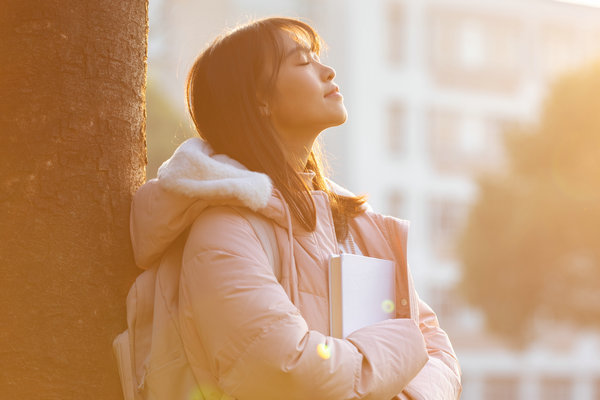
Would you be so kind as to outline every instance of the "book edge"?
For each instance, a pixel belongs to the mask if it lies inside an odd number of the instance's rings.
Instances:
[[[341,276],[341,262],[342,260],[340,255],[332,255],[329,264],[329,285],[330,317],[330,335],[337,338],[342,338],[343,327],[342,308]]]

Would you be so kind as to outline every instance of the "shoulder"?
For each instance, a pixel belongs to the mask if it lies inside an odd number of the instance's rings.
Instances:
[[[232,206],[210,206],[201,212],[195,219],[191,226],[186,247],[190,247],[197,250],[204,249],[225,249],[238,253],[242,253],[245,251],[253,251],[261,244],[250,222],[243,216],[243,212],[236,207]]]
[[[379,231],[381,231],[390,243],[401,243],[405,249],[407,245],[410,222],[407,220],[400,219],[390,215],[387,215],[371,211],[368,211],[360,215],[363,217],[370,220],[376,226]]]
[[[224,223],[228,222],[235,221],[239,222],[245,220],[239,207],[230,205],[212,205],[207,207],[195,218],[194,224],[201,224],[210,222],[214,223],[218,223],[220,222]]]
[[[206,207],[195,219],[191,226],[191,232],[199,232],[203,231],[217,233],[224,230],[229,232],[236,231],[246,231],[252,228],[251,227],[247,219],[243,216],[243,212],[237,207],[224,205]]]
[[[264,250],[263,243],[252,225],[244,216],[244,210],[239,210],[233,206],[209,206],[198,215],[191,226],[183,251],[182,259],[183,265],[189,276],[191,270],[202,271],[210,270],[215,273],[215,268],[225,271],[248,274],[257,269],[263,272],[268,271],[268,276],[273,276],[273,269],[269,257]]]

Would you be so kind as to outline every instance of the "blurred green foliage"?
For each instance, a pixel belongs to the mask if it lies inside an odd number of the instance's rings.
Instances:
[[[537,126],[506,132],[507,169],[501,174],[479,178],[479,196],[470,213],[466,227],[459,241],[458,252],[464,268],[461,289],[468,302],[484,312],[488,328],[515,344],[527,344],[539,332],[558,322],[583,327],[600,327],[600,64],[595,64],[564,76],[551,87]]]
[[[146,91],[146,102],[147,112],[146,129],[148,160],[146,174],[148,180],[155,177],[158,169],[162,163],[170,157],[179,144],[186,139],[195,135],[195,131],[190,118],[185,114],[185,109],[177,110],[168,97],[156,82],[149,81]]]

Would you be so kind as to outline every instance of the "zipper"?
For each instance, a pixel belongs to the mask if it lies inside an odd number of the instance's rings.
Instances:
[[[335,248],[335,254],[340,254],[340,251],[337,238],[335,231],[335,228],[332,214],[330,206],[329,198],[328,197],[324,192],[320,191],[320,195],[322,195],[325,199],[325,203],[327,211],[328,220],[329,220],[330,233],[332,236]],[[313,234],[314,236],[314,231]]]
[[[352,235],[350,230],[348,230],[348,240],[352,254],[358,254],[357,250],[356,252],[355,242]]]

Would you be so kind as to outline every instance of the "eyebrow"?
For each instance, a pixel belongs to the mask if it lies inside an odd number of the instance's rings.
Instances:
[[[284,57],[286,59],[295,54],[299,52],[302,53],[310,54],[311,51],[313,51],[309,48],[305,46],[298,44],[295,48],[286,53]]]

